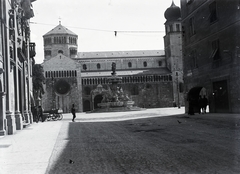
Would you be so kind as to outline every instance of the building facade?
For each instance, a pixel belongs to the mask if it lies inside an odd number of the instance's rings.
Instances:
[[[122,82],[119,84],[122,88],[125,93],[134,101],[136,106],[146,108],[151,108],[168,107],[173,105],[172,75],[168,68],[167,70],[164,52],[163,50],[146,50],[144,51],[127,51],[105,52],[81,52],[76,60],[81,64],[82,73],[83,105],[83,111],[87,111],[99,108],[98,107],[98,103],[100,103],[103,97],[101,94],[94,94],[93,92],[99,84],[103,86],[103,89],[107,90],[109,85],[107,78],[111,77],[111,73],[112,63],[116,63],[116,70],[117,76],[122,77]]]
[[[27,125],[32,123],[31,104],[34,104],[31,102],[32,90],[32,65],[34,61],[35,51],[35,44],[30,41],[30,34],[29,19],[34,16],[32,7],[32,3],[36,0],[0,0],[0,36],[1,40],[0,45],[0,135],[13,134],[18,130],[22,129]]]
[[[77,111],[82,112],[91,111],[98,108],[98,104],[102,101],[103,97],[102,92],[97,92],[100,88],[103,90],[109,90],[109,85],[108,78],[111,77],[112,63],[116,63],[116,70],[117,76],[123,77],[120,85],[124,92],[134,101],[136,106],[140,107],[149,108],[170,107],[174,105],[184,105],[183,91],[182,88],[183,84],[182,61],[181,50],[182,52],[181,35],[181,17],[180,8],[173,3],[171,7],[165,11],[166,23],[166,35],[164,38],[166,50],[117,51],[105,52],[78,52],[77,43],[77,35],[65,27],[60,24],[43,36],[44,42],[44,49],[45,57],[43,65],[46,79],[46,92],[43,97],[42,103],[45,110],[49,110],[53,108],[61,108],[65,112],[69,112],[72,104],[77,105]],[[59,89],[67,88],[65,92],[58,92]],[[60,86],[60,81],[64,81],[64,85]]]
[[[54,28],[43,36],[44,42],[44,63],[42,64],[46,80],[44,87],[45,94],[42,97],[42,106],[45,111],[49,111],[53,109],[62,109],[64,113],[70,112],[72,104],[75,104],[76,109],[78,112],[82,112],[82,96],[81,73],[81,66],[72,58],[77,57],[77,42],[78,36],[74,33],[59,23],[59,25]]]
[[[221,112],[240,113],[239,103],[240,99],[240,79],[239,77],[240,73],[239,68],[240,62],[239,37],[239,32],[240,22],[239,18],[240,10],[240,5],[239,1],[231,0],[181,0],[181,7],[183,34],[183,51],[184,73],[185,89],[186,93],[185,100],[188,104],[186,106],[191,102],[195,106],[195,112],[197,108],[199,95],[203,96],[203,95],[207,96],[209,103],[209,108],[210,112]]]

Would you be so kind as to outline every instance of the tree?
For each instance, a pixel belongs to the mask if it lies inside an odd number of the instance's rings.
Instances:
[[[43,68],[41,64],[36,64],[34,65],[33,66],[33,73],[32,71],[33,77],[32,76],[33,84],[33,94],[35,102],[40,98],[40,99],[42,98],[42,94],[44,94],[43,84],[45,83],[44,71]]]

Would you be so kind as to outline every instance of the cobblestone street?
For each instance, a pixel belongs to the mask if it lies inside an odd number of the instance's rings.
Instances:
[[[155,174],[164,173],[168,174],[191,173],[210,173],[235,174],[240,173],[240,116],[236,114],[207,114],[201,115],[197,114],[190,116],[183,114],[184,109],[170,108],[163,108],[161,109],[152,109],[136,112],[108,113],[95,113],[91,114],[79,113],[78,112],[76,122],[71,122],[71,114],[64,114],[63,121],[50,121],[42,123],[36,123],[14,135],[4,137],[0,139],[0,174],[16,174],[20,173],[29,174],[77,174],[81,173],[86,174],[120,174],[124,173],[131,174]]]
[[[70,123],[64,122],[61,129],[51,157],[47,173],[82,173],[86,174],[103,173],[113,174],[127,173],[131,174],[164,173],[240,173],[240,126],[240,122],[239,117],[231,116],[206,114],[204,115],[186,116],[186,115],[141,119],[117,122],[104,122],[80,123],[82,122]],[[74,163],[69,163],[70,159]]]

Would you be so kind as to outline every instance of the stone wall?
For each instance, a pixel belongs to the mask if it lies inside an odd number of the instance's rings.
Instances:
[[[122,87],[124,92],[128,94],[128,95],[135,103],[134,105],[139,107],[146,108],[155,108],[168,107],[172,107],[173,105],[173,98],[172,83],[173,82],[169,81],[168,82],[148,83],[141,83],[119,84],[121,85],[118,85]],[[83,88],[83,103],[88,100],[91,104],[91,108],[92,110],[91,92],[88,92],[96,89],[97,85],[84,85]],[[107,85],[105,84],[104,83],[103,88],[107,89]],[[85,107],[84,109],[83,107],[83,111],[86,111]]]

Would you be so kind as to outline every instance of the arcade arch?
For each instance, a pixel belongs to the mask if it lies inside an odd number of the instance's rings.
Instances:
[[[205,87],[199,86],[198,87],[194,87],[190,89],[187,95],[188,108],[188,112],[189,112],[189,108],[191,107],[193,108],[193,112],[195,113],[199,113],[199,96],[203,96],[201,97],[206,96],[208,99],[207,91]]]

